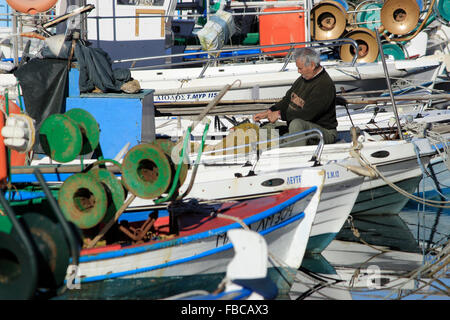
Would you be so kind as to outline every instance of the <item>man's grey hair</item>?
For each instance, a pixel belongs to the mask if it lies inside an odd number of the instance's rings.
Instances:
[[[294,53],[295,62],[296,61],[300,59],[304,64],[309,65],[313,62],[317,68],[320,64],[320,56],[314,49],[308,48],[297,48]]]

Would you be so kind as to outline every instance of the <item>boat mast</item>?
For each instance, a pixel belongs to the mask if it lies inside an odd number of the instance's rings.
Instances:
[[[379,30],[376,28],[375,30],[376,34],[376,38],[379,49],[381,59],[385,76],[386,78],[387,85],[389,92],[393,109],[397,125],[398,134],[399,134],[399,139],[404,140],[403,134],[401,128],[400,121],[397,108],[392,90],[388,71],[382,46],[380,38]]]

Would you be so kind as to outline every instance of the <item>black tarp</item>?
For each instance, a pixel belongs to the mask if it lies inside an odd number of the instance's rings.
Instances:
[[[127,69],[112,69],[112,62],[108,54],[103,50],[99,48],[87,47],[78,42],[75,48],[74,55],[78,63],[80,74],[79,84],[80,92],[84,93],[93,91],[96,87],[103,92],[121,92],[121,86],[127,81],[131,80],[131,72]]]
[[[36,139],[38,139],[38,134],[42,121],[52,114],[65,112],[66,98],[68,94],[68,75],[67,60],[59,59],[39,59],[35,58],[30,60],[25,64],[19,67],[14,73],[21,87],[26,111],[28,115],[36,121]],[[40,152],[38,140],[36,140],[34,151]]]
[[[112,68],[112,61],[108,53],[102,49],[88,46],[84,44],[84,41],[78,40],[76,43],[72,60],[77,62],[77,66],[80,72],[79,87],[81,93],[88,93],[97,88],[105,93],[112,92],[122,92],[121,87],[124,83],[132,80],[131,73],[128,69],[119,68],[115,69]],[[68,59],[72,45],[72,41],[65,41],[60,53],[57,58],[46,46],[43,50],[42,54],[44,58],[55,58]]]

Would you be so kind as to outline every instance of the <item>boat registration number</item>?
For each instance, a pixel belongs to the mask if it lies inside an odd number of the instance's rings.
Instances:
[[[195,101],[208,100],[217,96],[218,92],[201,92],[197,93],[176,94],[160,95],[155,95],[154,100],[155,103],[162,102],[189,101]]]
[[[334,171],[326,171],[326,178],[329,179],[339,178],[340,174],[340,171],[338,170]]]

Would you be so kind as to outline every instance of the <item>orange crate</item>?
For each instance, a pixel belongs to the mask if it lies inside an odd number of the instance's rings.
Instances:
[[[297,13],[290,13],[266,15],[260,15],[259,20],[260,42],[260,46],[269,45],[300,42],[305,42],[305,31],[304,12]],[[283,7],[281,8],[267,8],[262,11],[264,12],[274,12],[300,10],[304,7]],[[261,50],[264,52],[269,52],[290,48],[288,47],[280,47],[278,48],[267,48]],[[288,53],[276,53],[269,55],[282,57]],[[298,47],[304,47],[304,45],[299,45]]]

